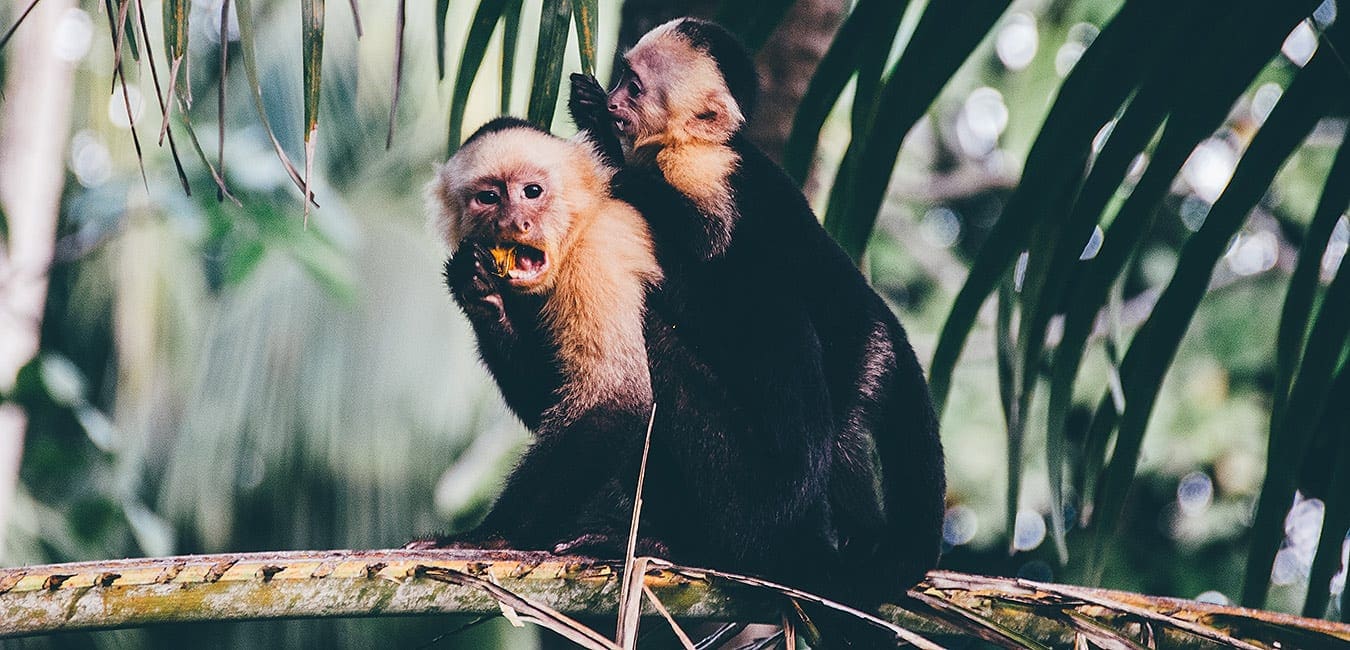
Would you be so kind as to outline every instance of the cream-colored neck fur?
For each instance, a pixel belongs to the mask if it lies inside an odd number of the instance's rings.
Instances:
[[[649,403],[652,396],[644,331],[646,290],[662,278],[643,217],[624,202],[608,198],[608,188],[601,185],[577,196],[597,196],[593,202],[575,204],[570,241],[559,265],[551,292],[545,302],[543,317],[558,346],[558,356],[565,379],[558,406],[544,417],[571,419],[602,402]]]

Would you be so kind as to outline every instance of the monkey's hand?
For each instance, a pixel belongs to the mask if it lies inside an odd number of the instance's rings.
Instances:
[[[572,73],[570,77],[570,92],[568,102],[568,109],[574,123],[594,144],[608,166],[616,168],[623,166],[623,150],[613,126],[608,109],[608,95],[594,76]]]
[[[493,273],[495,264],[491,254],[485,246],[475,242],[464,242],[446,263],[445,276],[447,285],[454,299],[472,320],[493,323],[501,323],[506,321],[501,279]]]
[[[609,128],[609,115],[607,105],[607,94],[594,76],[574,73],[570,75],[570,93],[568,103],[568,110],[574,122],[580,130],[592,131],[600,127]]]

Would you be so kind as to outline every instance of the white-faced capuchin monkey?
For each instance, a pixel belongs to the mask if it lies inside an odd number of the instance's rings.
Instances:
[[[783,513],[800,503],[823,501],[838,561],[826,593],[866,606],[898,598],[937,563],[944,506],[945,474],[937,422],[921,366],[896,316],[819,224],[802,193],[782,169],[745,138],[744,124],[754,108],[757,79],[752,59],[735,38],[717,24],[685,18],[663,24],[642,37],[626,55],[613,89],[607,94],[592,78],[574,75],[569,107],[579,128],[592,136],[608,162],[620,167],[612,180],[613,195],[636,206],[649,223],[664,276],[664,311],[688,343],[761,429],[780,433],[764,447],[782,454],[787,445],[806,445],[810,462],[792,469],[803,478],[795,492],[779,497]],[[828,400],[823,424],[812,402],[798,403],[804,393],[802,361],[815,349]],[[772,452],[744,466],[741,471],[774,473],[776,460]]]
[[[498,118],[481,127],[440,170],[428,190],[433,225],[453,253],[446,266],[446,277],[455,298],[475,328],[481,353],[509,405],[537,435],[484,520],[476,530],[458,536],[414,542],[411,547],[466,546],[547,549],[592,531],[598,525],[588,518],[596,515],[626,523],[628,518],[607,495],[605,507],[597,509],[587,501],[623,488],[613,481],[621,470],[632,473],[632,449],[640,449],[653,402],[643,327],[645,294],[661,277],[644,220],[627,204],[609,197],[609,174],[588,142],[568,142],[516,118]],[[518,323],[507,315],[511,311],[528,315]]]

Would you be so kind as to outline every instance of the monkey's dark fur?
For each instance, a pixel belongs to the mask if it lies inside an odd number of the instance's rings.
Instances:
[[[657,413],[648,472],[642,528],[647,549],[675,560],[764,575],[866,606],[898,597],[937,562],[943,506],[944,472],[937,426],[921,368],[895,316],[816,220],[800,191],[779,167],[744,138],[742,115],[750,113],[755,85],[751,60],[724,30],[707,22],[684,20],[667,31],[716,66],[716,79],[735,101],[725,140],[698,143],[700,159],[661,158],[684,145],[672,141],[634,150],[611,184],[615,196],[634,205],[647,218],[665,281],[648,296],[643,328]],[[593,473],[605,470],[576,456],[594,452],[608,467],[584,494],[569,489],[573,472],[563,465],[523,462],[508,480],[508,491],[567,494],[566,520],[531,521],[502,536],[512,546],[605,552],[621,550],[643,431],[626,419],[599,422],[584,446],[564,453]],[[462,246],[447,264],[447,284],[475,327],[482,356],[510,405],[532,429],[563,382],[547,333],[541,330],[537,298],[515,294],[490,272],[483,255]],[[617,165],[622,159],[602,88],[574,76],[571,108],[575,120]],[[714,178],[727,192],[723,203],[674,187],[672,173]],[[674,106],[717,129],[723,116],[702,106]],[[505,495],[484,524],[509,517]],[[482,309],[495,294],[503,308]],[[680,72],[667,70],[667,82],[680,83]],[[511,509],[539,504],[512,499]]]
[[[721,145],[735,153],[731,166],[721,172],[731,199],[730,209],[710,210],[673,185],[676,176],[689,173],[671,150],[707,146],[668,135],[686,113],[695,130],[718,124],[726,112],[750,115],[757,86],[752,60],[728,32],[712,23],[685,18],[653,31],[628,54],[629,63],[607,98],[594,80],[574,74],[571,108],[579,127],[588,131],[611,157],[615,151],[614,117],[629,138],[629,161],[613,179],[614,195],[636,206],[650,224],[665,278],[662,300],[701,361],[726,382],[729,393],[768,431],[779,432],[740,471],[769,478],[760,487],[781,492],[755,502],[729,495],[745,526],[765,525],[824,510],[831,544],[838,549],[837,562],[822,579],[827,593],[866,605],[898,597],[938,561],[946,482],[938,427],[922,369],[899,321],[819,223],[800,191],[783,170],[745,138],[741,120],[731,120]],[[638,104],[677,97],[673,91],[644,93],[632,84],[695,84],[700,73],[670,68],[642,70],[668,79],[640,79],[636,71],[644,49],[667,48],[663,60],[696,64],[699,56],[711,59],[736,106],[666,106],[663,123],[646,133],[631,123],[645,118]],[[823,383],[829,404],[810,397]],[[669,50],[681,41],[694,56]],[[791,554],[810,555],[814,549],[805,545]],[[711,175],[708,168],[691,172],[702,178]]]

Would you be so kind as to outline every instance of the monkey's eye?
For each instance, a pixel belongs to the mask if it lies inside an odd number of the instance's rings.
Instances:
[[[543,188],[537,184],[527,184],[523,190],[524,196],[529,199],[534,199],[539,197],[543,193]]]
[[[490,190],[483,190],[476,193],[474,197],[477,202],[486,205],[494,205],[500,202],[500,196],[496,191]]]

